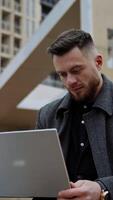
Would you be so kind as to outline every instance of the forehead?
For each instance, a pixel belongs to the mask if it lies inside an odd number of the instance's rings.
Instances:
[[[69,66],[67,65],[71,66],[69,65],[83,64],[81,63],[86,62],[87,58],[86,57],[83,53],[78,47],[74,47],[73,49],[61,56],[55,55],[53,57],[53,63],[56,68],[60,67]]]

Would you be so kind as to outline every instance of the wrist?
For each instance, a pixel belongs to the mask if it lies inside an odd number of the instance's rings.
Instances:
[[[104,182],[99,181],[101,180],[96,180],[96,181],[100,186],[101,187],[100,198],[99,200],[110,200],[110,196],[109,192],[107,188],[103,183]]]

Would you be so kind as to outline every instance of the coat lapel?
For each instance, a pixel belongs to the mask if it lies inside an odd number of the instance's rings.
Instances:
[[[70,110],[66,111],[65,110],[63,118],[61,124],[62,122],[62,126],[60,126],[58,130],[59,134],[60,142],[61,140],[61,145],[62,147],[65,160],[67,159],[67,152],[68,154],[67,150],[68,152],[69,140],[69,136],[71,128],[71,123],[69,123],[70,119],[70,116],[69,111]]]
[[[95,165],[97,170],[98,176],[101,177],[106,176],[110,176],[112,174],[111,171],[108,154],[107,151],[106,136],[105,129],[106,131],[105,122],[105,116],[101,110],[100,113],[98,109],[98,115],[96,111],[97,110],[92,110],[92,111],[84,115],[84,118],[88,135],[89,140],[93,156]]]
[[[68,147],[69,143],[69,136],[71,128],[71,124],[70,119],[71,116],[70,113],[71,97],[69,93],[67,93],[67,94],[64,98],[62,102],[58,108],[57,111],[56,116],[56,120],[55,124],[58,131],[59,136],[61,143],[62,148],[65,160],[66,160],[67,156]]]

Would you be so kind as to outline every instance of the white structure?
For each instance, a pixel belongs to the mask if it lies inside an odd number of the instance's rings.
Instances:
[[[46,50],[48,46],[59,33],[69,28],[73,28],[75,25],[78,29],[80,25],[80,22],[78,14],[79,1],[71,0],[70,1],[60,0],[42,23],[39,28],[33,36],[9,64],[3,72],[0,77],[0,130],[20,129],[24,129],[23,128],[27,129],[32,127],[34,128],[36,114],[36,110],[23,109],[19,109],[18,106],[23,99],[47,77],[49,73],[53,71],[53,66],[51,60],[47,54]],[[56,91],[54,98],[59,96]],[[39,98],[37,94],[37,102]],[[50,94],[49,91],[48,89],[48,94]]]

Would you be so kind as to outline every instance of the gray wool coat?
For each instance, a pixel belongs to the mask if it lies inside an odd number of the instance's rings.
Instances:
[[[113,83],[103,75],[102,74],[104,83],[102,89],[96,99],[92,109],[91,111],[87,113],[83,116],[85,123],[87,132],[92,153],[99,180],[101,180],[110,192],[111,200],[113,200]],[[70,124],[70,94],[66,94],[66,96],[61,99],[55,101],[43,107],[40,111],[38,117],[37,126],[35,127],[41,129],[48,128],[56,128],[58,132],[60,139],[65,159],[66,159],[67,154],[67,150],[69,138]]]

